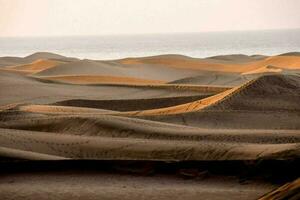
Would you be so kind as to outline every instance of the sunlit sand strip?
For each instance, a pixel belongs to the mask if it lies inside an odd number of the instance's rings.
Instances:
[[[148,110],[143,111],[127,112],[121,113],[118,115],[137,116],[142,116],[161,115],[177,114],[181,113],[194,112],[202,109],[210,105],[219,101],[236,90],[236,88],[232,88],[225,91],[219,94],[203,99],[189,103],[179,105],[165,108]]]
[[[193,85],[187,84],[183,85],[179,84],[163,84],[162,81],[150,80],[139,79],[122,77],[102,76],[82,75],[71,75],[69,76],[55,76],[31,77],[37,80],[45,81],[49,81],[55,83],[80,84],[78,85],[105,86],[109,86],[130,87],[156,89],[162,89],[179,90],[186,91],[186,90],[199,92],[214,93],[222,92],[231,88],[232,87],[221,86],[199,85]]]
[[[261,200],[265,200],[286,199],[295,199],[293,200],[299,199],[300,195],[299,191],[300,189],[300,178],[299,178],[294,181],[290,183],[287,183],[280,187],[274,190],[260,198],[258,199]]]
[[[116,112],[107,110],[88,108],[84,108],[68,106],[63,106],[43,105],[22,105],[17,107],[18,110],[21,111],[37,113],[51,114],[55,114],[74,115],[89,114],[93,115],[102,114],[113,114],[118,112]]]
[[[59,81],[60,82],[74,84],[99,84],[104,83],[111,84],[115,83],[128,84],[159,84],[164,83],[164,81],[156,80],[151,80],[127,77],[109,76],[95,75],[62,75],[58,76],[48,76],[38,77],[45,80]]]

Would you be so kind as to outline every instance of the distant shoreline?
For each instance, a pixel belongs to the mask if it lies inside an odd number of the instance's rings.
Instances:
[[[252,54],[271,55],[276,55],[288,52],[300,51],[300,29],[291,29],[286,30],[249,31],[223,32],[184,33],[166,34],[148,34],[126,35],[81,36],[43,37],[0,37],[0,57],[5,56],[18,56],[22,57],[40,51],[52,52],[71,57],[75,57],[83,59],[99,59],[103,60],[114,59],[119,59],[127,57],[139,57],[166,54],[179,54],[193,57],[202,58],[218,55],[239,54],[254,55]]]

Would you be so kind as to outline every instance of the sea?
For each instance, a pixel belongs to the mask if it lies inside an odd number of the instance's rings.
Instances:
[[[36,52],[50,52],[57,53],[62,55],[84,59],[94,59],[105,60],[129,57],[136,57],[157,55],[164,54],[180,54],[188,56],[201,58],[219,55],[237,54],[256,55],[276,55],[288,52],[300,51],[300,29],[295,29],[291,30],[275,30],[253,31],[217,32],[187,33],[165,34],[114,35],[92,36],[74,36],[52,37],[0,37],[0,57],[5,56],[16,56],[23,57]]]

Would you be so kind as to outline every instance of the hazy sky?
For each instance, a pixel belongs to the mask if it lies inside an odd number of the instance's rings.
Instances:
[[[0,36],[33,36],[56,35],[87,35],[120,34],[153,33],[186,32],[218,31],[239,30],[300,28],[300,0],[0,0]]]

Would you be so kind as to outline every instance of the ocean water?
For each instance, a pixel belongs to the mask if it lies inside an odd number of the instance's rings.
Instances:
[[[35,52],[42,51],[52,52],[68,56],[93,59],[114,59],[128,57],[148,56],[162,54],[181,54],[194,57],[206,57],[218,55],[233,54],[244,54],[251,55],[255,54],[272,55],[295,51],[300,51],[300,29],[292,30],[278,30],[256,31],[220,32],[201,33],[169,34],[135,35],[87,36],[53,37],[18,37],[0,38],[0,56],[26,56]]]

